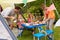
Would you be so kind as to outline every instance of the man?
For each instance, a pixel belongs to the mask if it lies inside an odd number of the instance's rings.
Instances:
[[[7,21],[11,29],[13,29],[13,24],[12,20],[16,19],[16,14],[19,14],[19,9],[20,9],[22,8],[15,6],[17,7],[13,8],[9,7],[3,10],[1,14],[4,18],[6,18]]]
[[[48,10],[50,11],[46,10],[49,8],[44,5],[42,5],[42,8],[44,13],[44,17],[43,22],[46,23],[47,23],[47,25],[46,29],[48,30],[52,30],[52,26],[54,22],[55,18],[54,10]],[[52,35],[48,35],[48,38],[52,40]]]

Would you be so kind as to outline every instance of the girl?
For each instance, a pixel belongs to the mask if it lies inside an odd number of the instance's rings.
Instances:
[[[30,13],[29,12],[28,19],[28,23],[32,23],[34,18],[34,16]]]
[[[19,31],[18,36],[22,36],[21,35],[23,31],[23,27],[20,25],[24,23],[24,20],[20,14],[18,17],[18,23],[17,21],[18,29]]]

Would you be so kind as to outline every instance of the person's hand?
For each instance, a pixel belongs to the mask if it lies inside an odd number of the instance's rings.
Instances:
[[[42,21],[42,23],[47,23],[44,21]]]
[[[11,16],[11,19],[14,19],[16,17]]]

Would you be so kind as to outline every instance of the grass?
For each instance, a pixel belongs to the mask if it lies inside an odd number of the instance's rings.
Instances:
[[[24,31],[21,37],[18,37],[18,40],[33,40],[33,36],[31,32],[27,30],[24,30]],[[60,40],[60,27],[58,27],[52,30],[54,30],[54,40]],[[43,40],[47,40],[47,37],[42,37],[44,38],[40,38]],[[37,40],[37,38],[35,39]]]
[[[54,40],[60,40],[60,27],[59,27],[55,29],[54,30]]]

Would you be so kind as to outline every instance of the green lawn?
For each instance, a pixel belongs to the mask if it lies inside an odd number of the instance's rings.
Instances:
[[[24,30],[24,31],[21,37],[18,37],[18,40],[33,40],[33,36],[31,32],[27,30]],[[60,40],[60,27],[58,27],[54,29],[54,40]],[[44,40],[48,40],[47,39],[46,37],[44,37],[40,39]],[[35,39],[37,40],[37,38]]]

